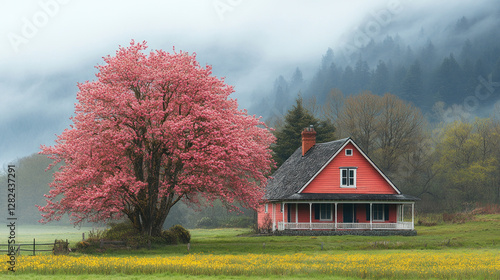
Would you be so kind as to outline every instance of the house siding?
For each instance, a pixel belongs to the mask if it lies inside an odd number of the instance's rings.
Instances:
[[[353,207],[356,207],[356,215],[354,218],[354,223],[370,223],[366,216],[366,207],[369,207],[369,204],[361,203],[355,203]],[[309,223],[309,203],[299,203],[298,206],[298,223]],[[373,223],[397,223],[397,204],[389,204],[389,216],[388,220],[380,221],[374,221]],[[332,202],[332,220],[328,221],[317,219],[315,219],[315,211],[314,204],[313,202],[311,218],[311,222],[316,223],[335,223],[335,206]],[[338,203],[337,210],[337,223],[343,223],[343,211],[344,203]],[[295,223],[295,203],[290,203],[292,204],[287,204],[292,212],[291,215],[291,219],[290,223]],[[277,220],[282,221],[282,213],[279,213],[279,216]],[[287,211],[285,214],[285,219],[288,224],[287,215]],[[285,209],[289,209],[286,206]],[[376,204],[381,204],[379,203],[373,203]]]
[[[313,179],[310,183],[301,193],[349,193],[372,194],[397,194],[396,190],[388,183],[385,179],[355,147],[349,142],[337,155],[322,171],[317,177]],[[357,167],[356,174],[356,188],[340,188],[340,167]],[[345,156],[345,149],[353,149],[353,156]]]

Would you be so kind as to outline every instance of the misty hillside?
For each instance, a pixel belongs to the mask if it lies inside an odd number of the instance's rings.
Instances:
[[[376,38],[372,38],[359,48],[350,45],[349,53],[341,49],[329,48],[323,56],[316,73],[302,73],[301,68],[290,69],[291,76],[281,75],[277,77],[267,96],[249,110],[266,118],[283,115],[300,92],[305,99],[314,97],[320,104],[332,89],[340,89],[345,95],[357,94],[366,89],[378,95],[389,92],[415,104],[426,113],[430,112],[437,101],[449,106],[455,104],[461,105],[464,109],[477,114],[479,106],[483,109],[498,101],[500,96],[494,92],[500,81],[500,38],[497,34],[500,20],[499,13],[493,13],[489,16],[480,15],[470,18],[463,16],[449,21],[438,26],[421,26],[418,34],[403,36],[397,34],[407,34],[408,24],[391,25],[386,33]],[[305,80],[304,76],[310,76],[310,80]]]

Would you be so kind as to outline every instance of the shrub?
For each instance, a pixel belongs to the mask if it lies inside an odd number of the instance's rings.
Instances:
[[[90,243],[86,241],[79,241],[81,242],[76,243],[76,248],[79,250],[83,250],[89,247],[90,245]]]
[[[177,238],[178,242],[183,243],[185,244],[190,242],[190,237],[191,239],[190,233],[189,231],[180,225],[173,225],[169,230],[175,234]]]
[[[76,242],[76,246],[77,250],[83,252],[96,249],[99,248],[100,244],[100,241],[94,237],[90,238],[90,237],[86,239],[77,243]]]
[[[169,245],[173,245],[178,243],[178,238],[176,233],[170,230],[164,230],[163,232],[162,230],[161,236],[164,242]]]
[[[213,219],[209,217],[202,217],[197,223],[196,227],[199,228],[215,228],[219,226],[218,222]]]
[[[268,214],[264,216],[262,225],[259,230],[264,233],[270,233],[272,230],[272,222],[271,218],[269,214]]]
[[[248,228],[255,224],[254,219],[251,217],[231,217],[224,225],[224,227],[233,228]]]
[[[110,223],[110,229],[107,230],[102,234],[101,235],[103,239],[114,240],[119,240],[126,241],[131,238],[137,235],[139,235],[139,232],[135,229],[130,221],[125,221],[127,222],[115,223]]]
[[[470,213],[455,213],[449,214],[447,213],[443,213],[443,220],[444,222],[459,223],[464,223],[475,219],[474,215]]]
[[[488,204],[482,207],[478,205],[477,206],[472,212],[472,214],[499,214],[500,212],[500,205],[498,204]]]
[[[110,228],[102,234],[102,239],[121,241],[125,242],[127,246],[135,248],[144,247],[148,244],[148,238],[142,235],[139,231],[135,229],[130,221],[127,221],[119,223],[110,223]],[[154,238],[150,238],[151,242],[155,242]]]

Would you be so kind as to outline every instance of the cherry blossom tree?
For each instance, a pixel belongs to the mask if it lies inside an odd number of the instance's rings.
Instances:
[[[42,214],[42,223],[60,219],[67,213],[73,223],[105,221],[126,216],[141,233],[151,236],[159,235],[172,206],[182,200],[198,205],[203,201],[219,199],[229,206],[238,201],[245,207],[255,208],[263,194],[263,187],[272,165],[270,146],[274,141],[273,135],[261,120],[237,108],[237,101],[228,97],[234,90],[222,80],[212,75],[211,66],[201,67],[193,54],[181,52],[168,53],[159,49],[146,54],[147,42],[139,43],[132,41],[129,47],[120,47],[115,56],[104,57],[104,65],[98,66],[97,80],[79,84],[73,124],[58,137],[54,146],[41,146],[42,152],[55,161],[48,168],[52,168],[58,163],[63,163],[51,184],[51,191],[47,196],[47,205],[38,207]]]

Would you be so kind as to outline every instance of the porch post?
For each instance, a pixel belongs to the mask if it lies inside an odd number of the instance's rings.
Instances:
[[[373,222],[372,224],[373,218],[373,209],[372,204],[374,203],[370,202],[370,230],[373,230]]]
[[[400,206],[402,207],[401,212],[401,217],[402,215],[401,220],[403,223],[404,221],[404,212],[405,204],[404,203]]]
[[[298,203],[296,203],[295,208],[296,212],[295,210],[295,219],[296,227],[298,227]]]
[[[273,227],[272,231],[274,232],[276,230],[276,226],[275,211],[275,203],[270,204],[272,205],[272,215]]]
[[[335,228],[337,231],[337,202],[335,202]]]
[[[283,229],[285,229],[285,207],[286,203],[284,201],[282,204],[282,211],[283,209],[282,213],[283,221],[282,219],[283,223]]]
[[[412,206],[412,222],[411,229],[414,230],[414,204],[415,204],[413,201]]]
[[[310,230],[312,230],[312,203],[309,203],[309,207],[310,205],[309,209],[310,211],[309,210],[310,214]]]

